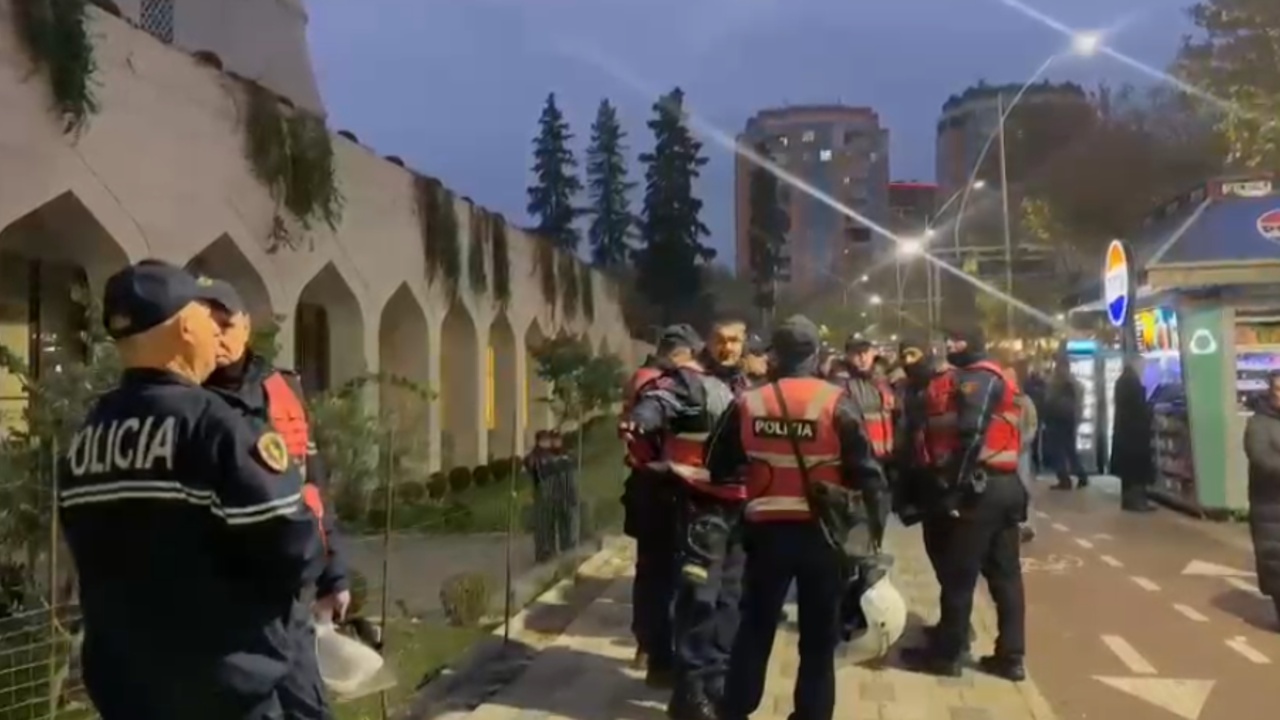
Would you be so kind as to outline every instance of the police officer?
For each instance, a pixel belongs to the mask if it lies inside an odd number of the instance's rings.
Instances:
[[[905,525],[910,526],[925,521],[929,503],[929,494],[938,486],[929,467],[924,442],[927,417],[925,405],[925,392],[934,372],[933,359],[918,342],[904,341],[899,350],[899,364],[900,376],[895,387],[897,412],[895,418],[894,462],[899,475],[894,487],[894,510]]]
[[[217,368],[204,384],[253,421],[271,427],[284,439],[292,462],[304,476],[303,500],[316,518],[325,552],[307,579],[314,582],[314,615],[322,621],[343,621],[351,600],[343,545],[336,526],[334,513],[327,510],[321,494],[327,489],[327,473],[312,436],[299,377],[292,371],[277,369],[249,347],[253,331],[250,315],[238,292],[226,281],[202,277],[197,280],[206,297],[213,299],[213,315],[222,332]],[[313,624],[302,614],[290,635],[298,641],[290,676],[279,688],[280,700],[291,718],[330,718],[316,657]]]
[[[859,494],[874,535],[879,537],[886,484],[859,422],[860,413],[840,387],[818,378],[819,329],[808,319],[798,315],[783,322],[773,333],[772,347],[776,364],[775,381],[744,392],[722,419],[708,445],[707,469],[715,485],[745,483],[747,498],[744,528],[747,555],[741,623],[732,652],[725,690],[719,706],[721,720],[745,720],[759,707],[779,615],[792,582],[796,584],[799,605],[800,663],[794,693],[794,720],[832,720],[835,702],[834,654],[840,631],[838,616],[847,564],[842,545],[853,523],[852,510]]]
[[[643,539],[653,535],[645,532],[646,524],[653,524],[646,512],[653,482],[646,480],[646,475],[653,476],[646,466],[658,458],[658,439],[652,436],[643,437],[631,435],[627,439],[625,461],[628,471],[621,500],[624,513],[623,533],[637,541],[637,557],[632,589],[632,633],[637,645],[632,667],[644,670],[648,665],[646,618],[653,614],[646,611],[646,601],[651,596],[653,563],[646,559],[646,550],[653,542]],[[647,357],[644,362],[630,377],[623,391],[622,418],[628,416],[643,388],[661,375],[666,357],[674,348],[663,345],[660,337],[658,352]]]
[[[850,338],[845,345],[845,357],[838,378],[861,414],[862,425],[876,459],[885,467],[893,460],[893,444],[895,432],[893,419],[894,401],[892,391],[885,379],[876,375],[874,371],[877,354],[874,344],[864,339]]]
[[[952,414],[955,432],[931,439],[930,452],[941,461],[950,494],[946,509],[952,520],[941,556],[941,619],[928,647],[902,655],[908,665],[928,672],[953,677],[961,674],[975,589],[979,576],[984,576],[997,609],[998,633],[994,654],[980,659],[980,666],[986,671],[1017,682],[1025,678],[1025,605],[1020,562],[1020,524],[1026,520],[1027,493],[1017,474],[1021,441],[1017,383],[1010,372],[985,357],[985,339],[977,329],[950,333],[947,339],[947,360],[956,369],[934,380],[930,389],[932,411]]]
[[[674,690],[667,712],[675,720],[714,718],[714,704],[728,661],[728,653],[736,627],[743,559],[740,543],[736,542],[737,516],[743,497],[741,488],[719,488],[711,485],[703,467],[704,444],[715,422],[732,402],[734,391],[746,384],[739,371],[746,334],[745,322],[724,319],[713,325],[710,342],[699,356],[667,372],[650,386],[628,416],[633,430],[639,434],[664,433],[662,458],[651,467],[664,472],[677,497],[677,548],[679,569],[673,610]]]
[[[675,380],[660,384],[657,376],[642,385],[630,411],[623,415],[618,429],[628,447],[628,462],[633,467],[632,486],[629,490],[628,515],[632,518],[637,540],[636,568],[633,583],[633,625],[641,636],[636,661],[646,667],[646,683],[654,687],[669,688],[673,680],[674,651],[672,635],[672,607],[676,583],[677,530],[676,525],[676,490],[662,458],[663,446],[670,438],[661,433],[668,410],[678,405],[671,391]],[[694,357],[703,350],[701,337],[691,326],[681,324],[664,328],[658,342],[659,375],[686,366],[698,367]]]
[[[114,274],[106,283],[102,305],[107,332],[115,339],[124,370],[119,386],[99,399],[71,443],[58,496],[60,516],[80,581],[85,633],[82,655],[84,683],[103,720],[274,720],[288,717],[278,692],[289,672],[295,642],[289,635],[302,608],[295,600],[323,551],[315,519],[304,503],[302,478],[281,435],[264,423],[250,423],[219,396],[199,387],[215,369],[220,333],[203,290],[190,274],[165,262],[145,261]]]
[[[557,553],[568,552],[577,546],[579,541],[580,497],[577,480],[577,463],[565,448],[563,436],[559,431],[552,431],[550,438],[550,448],[553,459],[549,485],[545,488],[550,512],[550,528]]]
[[[747,338],[745,345],[742,363],[744,376],[748,384],[754,386],[767,382],[768,370],[768,350],[767,345],[759,335],[752,333]]]

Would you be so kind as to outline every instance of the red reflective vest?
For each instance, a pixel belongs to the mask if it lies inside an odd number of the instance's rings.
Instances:
[[[744,451],[749,459],[745,485],[747,493],[746,519],[757,522],[806,521],[812,518],[805,491],[805,480],[800,471],[774,383],[747,390],[737,401],[740,415],[740,432]],[[820,378],[783,378],[776,383],[785,402],[786,414],[792,421],[791,431],[797,438],[810,481],[840,484],[840,444],[834,421],[834,410],[842,392],[841,388]]]
[[[624,389],[622,417],[626,417],[634,406],[639,397],[640,390],[663,373],[660,369],[651,367],[640,367],[632,376]],[[627,443],[625,461],[626,465],[632,468],[641,468],[657,459],[657,451],[651,438],[640,438],[636,437]]]
[[[662,439],[661,459],[648,465],[651,469],[670,473],[681,480],[687,486],[695,491],[729,501],[741,501],[746,499],[746,488],[741,485],[720,485],[712,484],[704,461],[706,444],[710,436],[710,428],[700,431],[676,432],[668,431]],[[691,373],[704,374],[700,369],[688,368]]]
[[[884,459],[892,456],[895,431],[892,412],[895,404],[893,393],[887,382],[882,379],[856,376],[845,380],[846,387],[861,413],[864,430],[876,459]]]
[[[1003,473],[1016,472],[1021,444],[1020,419],[1021,410],[1016,401],[1019,390],[1015,379],[997,364],[984,360],[968,366],[965,370],[980,370],[993,373],[1002,378],[1004,390],[993,411],[992,420],[987,429],[978,461],[988,472]],[[950,369],[934,377],[928,385],[925,398],[927,419],[924,445],[928,465],[940,469],[950,463],[961,450],[957,424],[960,394],[956,382],[956,370]]]
[[[267,400],[268,417],[274,430],[282,436],[291,458],[306,480],[307,457],[311,451],[308,419],[301,398],[281,372],[275,371],[264,380],[264,388]],[[303,482],[303,501],[316,518],[322,540],[327,548],[327,535],[323,523],[325,510],[319,489],[313,482]]]

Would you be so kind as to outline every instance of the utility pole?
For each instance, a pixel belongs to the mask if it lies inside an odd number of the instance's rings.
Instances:
[[[1009,191],[1006,145],[1005,113],[1002,93],[998,93],[997,98],[999,123],[998,128],[1002,205],[1003,215],[1005,274],[1005,290],[1009,297],[1013,297],[1013,246],[1009,200]],[[1006,318],[1006,332],[1008,341],[1014,339],[1014,308],[1012,302],[1005,301]]]

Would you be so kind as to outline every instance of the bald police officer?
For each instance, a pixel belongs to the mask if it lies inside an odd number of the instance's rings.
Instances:
[[[290,629],[304,575],[322,553],[315,520],[302,501],[302,480],[280,436],[263,424],[253,426],[217,396],[199,387],[214,369],[220,333],[202,289],[186,271],[160,261],[143,261],[109,278],[103,297],[104,321],[118,348],[124,370],[118,387],[98,400],[71,444],[58,495],[60,517],[80,580],[85,632],[82,661],[85,685],[103,720],[280,720],[297,717],[282,709],[276,688],[289,671]]]

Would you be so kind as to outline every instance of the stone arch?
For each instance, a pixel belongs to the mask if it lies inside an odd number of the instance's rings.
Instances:
[[[343,276],[332,263],[328,263],[305,285],[298,299],[294,319],[294,349],[295,367],[307,392],[316,393],[339,387],[366,374],[363,315],[358,299]]]
[[[190,259],[186,266],[188,270],[198,275],[204,275],[223,280],[234,286],[246,305],[256,328],[276,320],[270,293],[262,276],[229,235],[223,234]]]
[[[97,305],[100,288],[106,277],[129,263],[128,253],[74,193],[63,193],[0,229],[0,344],[38,372],[64,362],[82,360],[86,353],[81,339],[83,331],[100,321],[91,310]],[[0,370],[0,437],[20,422],[27,396],[18,378]]]
[[[521,404],[523,399],[517,376],[516,338],[506,313],[499,312],[493,320],[489,332],[486,392],[486,423],[489,433],[489,454],[493,457],[506,457],[520,451],[516,444],[517,428],[521,426],[527,411]]]
[[[379,319],[378,338],[381,373],[388,377],[379,385],[379,409],[389,419],[396,434],[396,445],[413,455],[415,460],[426,461],[433,426],[429,400],[423,396],[423,391],[435,391],[429,385],[430,333],[426,314],[407,284],[402,283],[392,294],[384,306]]]
[[[550,406],[541,400],[549,396],[550,390],[549,384],[538,376],[538,366],[535,355],[538,348],[548,340],[537,320],[531,323],[524,336],[524,348],[526,355],[526,376],[523,390],[524,402],[524,419],[525,443],[527,447],[532,446],[534,439],[536,431],[553,428],[554,422]]]
[[[484,418],[481,403],[481,363],[478,354],[478,334],[475,322],[468,308],[456,298],[451,304],[442,324],[441,337],[440,400],[441,404],[441,447],[442,467],[448,468],[460,465],[472,465],[479,462],[479,434]]]

